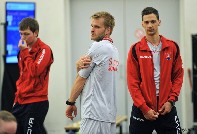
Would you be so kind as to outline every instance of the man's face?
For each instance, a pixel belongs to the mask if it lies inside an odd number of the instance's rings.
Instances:
[[[160,23],[161,21],[157,19],[156,15],[154,14],[150,14],[148,15],[144,15],[143,18],[142,25],[145,30],[147,35],[152,36],[156,34],[158,34],[158,26],[160,26]]]
[[[106,35],[107,33],[108,35],[108,30],[109,29],[105,28],[104,23],[104,18],[100,18],[96,19],[92,19],[91,22],[91,40],[98,41],[102,40]]]
[[[32,45],[35,41],[37,38],[38,32],[37,31],[33,33],[29,28],[25,30],[21,30],[19,31],[20,33],[21,40],[25,40],[27,44],[28,45]]]
[[[17,124],[16,122],[12,121],[1,121],[0,128],[0,134],[16,134]]]

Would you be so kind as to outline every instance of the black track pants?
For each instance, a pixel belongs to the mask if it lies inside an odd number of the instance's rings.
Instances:
[[[178,116],[177,115],[176,107],[174,105],[172,108],[171,112],[165,115],[159,115],[159,117],[158,119],[154,121],[150,121],[146,119],[145,118],[140,109],[133,105],[130,120],[129,133],[132,134],[152,134],[152,133],[154,129],[157,133],[158,134],[182,134],[182,133]]]
[[[43,102],[39,102],[27,104],[21,105],[17,103],[14,106],[12,110],[13,115],[16,117],[18,125],[17,128],[17,134],[46,134],[46,131],[43,125],[46,115],[48,111],[49,106],[49,102],[47,101],[41,101]]]

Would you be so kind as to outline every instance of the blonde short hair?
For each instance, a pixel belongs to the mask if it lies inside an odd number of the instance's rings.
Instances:
[[[115,20],[113,16],[109,13],[104,11],[100,11],[102,12],[97,12],[90,17],[93,19],[104,18],[104,26],[106,27],[110,27],[111,29],[111,33],[109,34],[111,34],[115,25]]]
[[[17,122],[16,119],[13,114],[7,111],[3,110],[4,111],[0,111],[0,121],[10,122],[11,121]]]

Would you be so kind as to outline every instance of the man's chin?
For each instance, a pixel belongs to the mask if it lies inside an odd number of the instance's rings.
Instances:
[[[156,34],[153,32],[149,32],[148,35],[150,36],[154,36]]]
[[[99,41],[98,40],[97,38],[91,38],[91,40],[95,41]]]
[[[101,38],[95,38],[91,37],[91,40],[96,41],[98,42],[102,40],[104,38],[99,37]]]

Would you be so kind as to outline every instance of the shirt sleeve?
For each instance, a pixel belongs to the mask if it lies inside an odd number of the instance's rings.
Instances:
[[[172,88],[171,93],[168,100],[171,101],[176,101],[178,100],[178,96],[179,96],[183,81],[184,72],[182,58],[181,58],[179,46],[175,43],[176,47],[174,50],[177,55],[177,58],[174,58],[172,70]]]
[[[93,62],[91,62],[90,66],[87,68],[81,69],[79,72],[79,76],[81,76],[83,78],[88,78],[88,77],[92,71],[94,67],[96,64]]]
[[[133,54],[132,49],[134,45],[130,48],[127,59],[127,81],[128,89],[133,100],[135,106],[139,108],[140,108],[140,109],[143,113],[143,114],[147,113],[150,109],[146,104],[145,100],[140,89],[140,86],[139,86],[141,82],[140,82],[141,80],[139,79],[141,79],[139,66],[138,61],[134,58]]]
[[[47,67],[48,66],[51,64],[52,54],[51,49],[47,48],[43,48],[42,50],[38,52],[36,59],[33,58],[29,53],[28,49],[25,49],[21,51],[21,55],[22,59],[24,62],[24,63],[27,68],[27,69],[30,73],[32,77],[37,76],[39,76]]]
[[[91,47],[88,51],[87,55],[88,55],[92,58],[92,62],[93,62],[97,65],[101,63],[105,58],[106,57],[105,50],[106,52],[105,47],[106,45],[101,44],[103,43],[94,42],[96,43],[93,43]]]
[[[79,71],[79,75],[84,78],[87,78],[90,74],[96,65],[99,65],[103,60],[104,56],[103,51],[104,53],[103,48],[104,45],[100,44],[102,43],[94,42],[89,49],[87,53],[87,55],[91,57],[92,61],[89,67],[87,68],[82,69]]]

